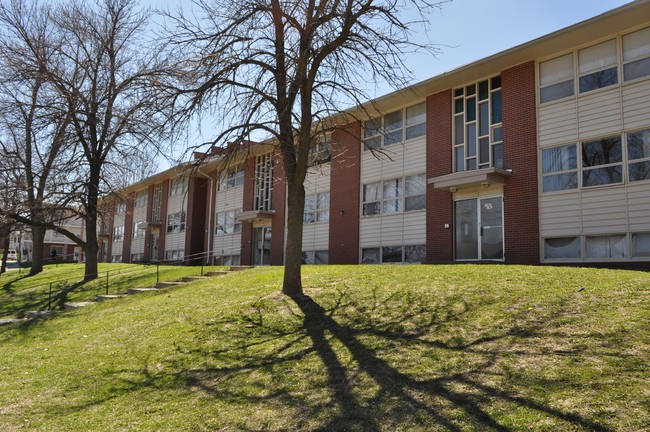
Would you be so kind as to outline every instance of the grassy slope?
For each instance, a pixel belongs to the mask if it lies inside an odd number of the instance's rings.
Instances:
[[[305,267],[304,278],[308,298],[296,303],[280,295],[281,268],[258,268],[155,293],[98,305],[0,329],[0,430],[252,430],[565,430],[639,431],[650,427],[650,388],[648,383],[650,274],[639,272],[570,268],[458,265],[454,266],[345,266]]]

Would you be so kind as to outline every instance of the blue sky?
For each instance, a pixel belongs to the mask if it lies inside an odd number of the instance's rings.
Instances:
[[[421,81],[510,48],[595,16],[630,2],[629,0],[454,0],[444,4],[441,11],[434,11],[429,15],[430,23],[429,40],[440,45],[441,53],[437,58],[414,54],[405,61],[415,74],[415,82]],[[185,9],[191,6],[191,0],[142,0],[143,5],[173,10],[180,5]],[[392,88],[379,84],[375,96],[377,97],[391,92]],[[198,141],[202,138],[208,139],[205,129],[202,137],[197,136]],[[414,36],[424,38],[423,34]]]

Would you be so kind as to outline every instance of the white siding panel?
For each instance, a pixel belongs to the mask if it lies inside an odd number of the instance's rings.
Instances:
[[[646,80],[641,82],[630,85],[623,88],[623,104],[624,126],[627,130],[650,126],[650,80]]]
[[[576,105],[575,99],[539,108],[539,143],[540,147],[550,146],[577,140],[577,131],[576,126],[577,122]]]
[[[407,213],[404,215],[403,228],[403,244],[408,245],[426,244],[426,213],[418,211],[419,212]]]
[[[140,253],[144,253],[144,245],[145,247],[144,239],[132,239],[131,246],[131,254]]]
[[[360,243],[361,247],[379,246],[381,243],[381,217],[373,217],[371,218],[367,218],[361,219],[360,224]]]
[[[216,256],[240,255],[241,251],[241,233],[236,233],[234,234],[230,234],[218,236],[214,236],[214,251],[213,255]]]
[[[173,214],[182,211],[186,211],[188,197],[186,192],[183,194],[169,196],[169,199],[167,209],[167,215]],[[166,224],[166,219],[165,222]]]
[[[629,214],[628,214],[630,229],[632,231],[646,231],[650,230],[650,183],[636,183],[628,187],[628,202]]]
[[[404,218],[402,214],[383,216],[381,223],[381,246],[392,246],[401,245],[403,236],[402,234],[402,230],[404,223]]]
[[[579,232],[581,226],[580,197],[580,193],[574,193],[549,195],[540,197],[540,232],[543,237],[547,237],[563,235]]]
[[[580,139],[595,137],[608,134],[619,133],[622,127],[620,90],[617,88],[605,91],[600,91],[595,94],[581,97],[578,102],[578,133]]]
[[[186,231],[175,233],[167,233],[165,240],[165,251],[184,249],[185,245],[185,237]],[[184,251],[187,253],[189,251]]]
[[[220,191],[217,191],[216,198],[215,207],[217,213],[222,212],[228,210],[232,210],[239,209],[243,207],[243,186]]]

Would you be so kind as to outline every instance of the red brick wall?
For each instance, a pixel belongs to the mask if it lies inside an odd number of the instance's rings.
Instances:
[[[146,222],[152,222],[153,206],[153,192],[154,186],[150,185],[147,189],[147,199]],[[151,234],[150,229],[147,229],[145,233],[145,241],[144,254],[143,256],[145,261],[157,259],[157,257],[151,257]]]
[[[427,173],[427,179],[451,173],[452,169],[452,96],[451,89],[427,97],[427,146],[426,151]],[[434,189],[432,185],[427,185],[426,205],[427,209],[426,235],[427,255],[427,262],[453,261],[453,209],[452,194],[448,192]],[[444,229],[445,224],[449,224],[450,228]]]
[[[158,257],[152,257],[152,259],[163,260],[165,257],[165,247],[167,224],[167,210],[169,198],[170,180],[166,178],[162,183],[161,203],[160,210],[160,223],[161,221],[160,229],[158,251]]]
[[[503,147],[505,168],[512,168],[512,176],[505,181],[504,193],[505,261],[511,263],[539,263],[539,258],[538,178],[537,168],[536,113],[535,62],[531,61],[502,71],[503,111]]]
[[[360,199],[361,124],[357,122],[353,122],[332,133],[332,155],[330,185],[329,255],[329,264],[359,264],[359,239]]]
[[[249,157],[245,163],[244,168],[244,184],[242,210],[244,211],[248,211],[252,210],[253,203],[254,189],[255,163],[255,157]],[[241,240],[241,252],[240,261],[242,265],[252,265],[252,239],[253,229],[252,224],[248,222],[242,223]]]
[[[187,218],[185,241],[185,256],[191,256],[189,263],[193,265],[200,265],[204,260],[204,256],[202,255],[204,243],[204,239],[207,235],[206,228],[206,211],[208,195],[208,179],[198,177],[189,179]]]
[[[272,207],[275,211],[272,221],[272,233],[271,242],[270,265],[282,265],[284,258],[285,209],[286,205],[286,184],[284,168],[281,155],[279,153],[275,155],[274,162],[274,180],[272,195]]]
[[[134,207],[135,193],[129,193],[126,200],[126,211],[124,219],[124,238],[122,252],[122,261],[126,263],[130,263],[130,256],[131,244],[133,229],[133,213]]]
[[[203,250],[209,252],[209,257],[211,260],[214,255],[213,250],[214,244],[214,240],[216,209],[216,197],[218,186],[219,173],[216,171],[210,174],[210,178],[208,181],[208,188],[207,203],[205,215],[205,218],[207,222],[206,229],[206,234],[204,238]]]

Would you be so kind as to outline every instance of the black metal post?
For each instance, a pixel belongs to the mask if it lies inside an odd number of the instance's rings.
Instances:
[[[48,311],[51,310],[51,304],[52,286],[52,282],[50,282],[49,285],[48,306]]]
[[[110,294],[109,293],[109,271],[107,271],[106,274],[106,295]]]

